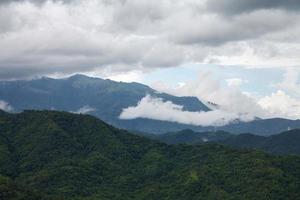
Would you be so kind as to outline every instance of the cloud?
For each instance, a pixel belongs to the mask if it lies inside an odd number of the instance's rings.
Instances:
[[[6,101],[0,100],[0,110],[2,110],[8,112],[12,112],[14,110],[12,106],[7,102]]]
[[[279,117],[293,119],[299,119],[300,117],[300,104],[299,100],[292,97],[288,95],[283,91],[279,90],[274,93],[273,92],[270,96],[266,96],[262,98],[258,101],[258,103],[263,109],[267,110],[270,116],[274,116]]]
[[[207,5],[205,1],[187,0],[183,2],[168,0],[159,1],[133,0],[114,0],[110,1],[102,0],[78,1],[29,0],[25,1],[6,1],[0,7],[0,52],[0,79],[20,79],[29,77],[59,73],[64,74],[71,74],[76,72],[87,73],[110,70],[115,74],[132,71],[147,72],[156,69],[179,66],[183,64],[215,62],[220,64],[241,65],[262,67],[266,65],[283,67],[290,66],[297,66],[300,61],[299,54],[300,50],[298,36],[300,32],[300,12],[290,12],[288,7],[296,7],[297,2],[284,3],[277,0],[273,5],[274,9],[263,9],[267,6],[252,6],[251,12],[243,12],[250,3],[240,3],[232,4],[224,1],[210,0]],[[226,10],[229,4],[239,8],[235,15],[230,17],[223,17],[223,10],[218,10],[215,5],[219,5]],[[253,4],[259,4],[257,0]]]
[[[1,4],[17,3],[32,2],[30,3],[42,4],[47,2],[48,1],[50,0],[1,0],[0,3]],[[77,0],[51,0],[54,2],[59,2],[68,3],[76,1]]]
[[[268,118],[279,117],[291,119],[300,119],[300,94],[299,71],[294,68],[289,68],[283,75],[283,79],[280,83],[270,84],[269,89],[276,90],[269,94],[260,94],[243,91],[237,86],[242,83],[246,83],[249,81],[238,78],[234,78],[225,80],[228,86],[220,84],[224,81],[217,80],[215,75],[211,72],[207,71],[201,71],[197,79],[186,81],[184,85],[174,87],[162,82],[156,82],[151,86],[159,91],[170,93],[179,96],[185,96],[190,95],[198,97],[202,102],[211,102],[217,104],[217,106],[212,106],[230,113],[246,113],[250,116],[255,116],[261,118]]]
[[[186,81],[185,84],[180,87],[171,87],[165,84],[158,84],[152,85],[156,90],[168,93],[179,96],[196,96],[201,100],[205,102],[211,102],[216,104],[220,106],[224,110],[234,113],[247,113],[254,116],[263,117],[265,112],[257,103],[255,99],[250,96],[243,93],[239,88],[235,87],[228,87],[224,86],[217,80],[212,72],[208,71],[200,71],[198,77],[193,80]]]
[[[226,81],[228,86],[233,87],[239,87],[241,85],[245,83],[248,83],[248,80],[244,80],[239,78],[232,78],[224,80]]]
[[[194,112],[184,111],[182,106],[174,104],[170,101],[165,102],[161,99],[152,97],[147,95],[138,102],[137,106],[130,107],[123,109],[122,113],[120,114],[119,118],[126,120],[140,118],[145,118],[159,120],[175,122],[184,124],[188,124],[200,126],[222,126],[230,123],[238,119],[242,121],[249,121],[253,120],[253,116],[245,114],[232,113],[220,110],[217,110],[205,112]]]
[[[131,71],[130,72],[122,74],[110,75],[104,77],[104,78],[116,81],[127,82],[140,82],[142,81],[141,76],[143,75],[139,72]]]
[[[0,43],[5,53],[1,54],[0,59],[0,78],[20,78],[32,75],[49,74],[58,72],[63,73],[86,72],[93,71],[100,68],[105,69],[109,68],[114,70],[114,72],[154,68],[174,66],[181,63],[184,59],[185,55],[181,53],[181,48],[169,43],[158,36],[152,34],[148,35],[136,33],[134,31],[128,32],[127,28],[124,28],[117,19],[117,16],[124,6],[121,2],[104,3],[101,1],[79,1],[69,5],[62,4],[51,1],[48,1],[41,6],[37,6],[29,2],[25,2],[18,4],[13,4],[1,8],[0,12],[1,29],[2,34]],[[148,4],[141,3],[140,7],[147,9]],[[136,20],[141,20],[141,17],[136,16]],[[154,16],[149,14],[150,18]]]
[[[259,10],[264,9],[264,10],[269,9],[273,10],[274,9],[282,9],[295,11],[300,9],[300,2],[297,0],[242,0],[244,1],[236,0],[208,0],[207,3],[207,8],[211,10],[220,13],[220,12],[225,14],[234,15],[246,12],[251,12],[255,10]]]
[[[281,90],[286,91],[293,95],[294,96],[299,98],[300,96],[300,89],[299,76],[300,74],[298,70],[294,68],[290,68],[292,69],[287,69],[285,73],[283,75],[283,79],[281,83],[275,84],[275,87],[279,88]]]
[[[73,113],[81,114],[85,114],[95,111],[96,109],[89,106],[90,105],[86,105],[82,107]]]
[[[288,68],[283,75],[282,82],[271,85],[277,90],[271,94],[265,96],[258,99],[258,103],[262,108],[266,110],[269,116],[274,117],[279,117],[293,119],[300,119],[300,99],[299,101],[300,95],[299,71],[295,68]]]
[[[296,19],[297,18],[293,19],[291,14],[284,12],[280,10],[260,10],[247,14],[243,14],[229,20],[225,20],[225,18],[221,16],[217,15],[203,15],[193,16],[194,19],[188,19],[191,20],[182,26],[184,27],[177,27],[174,37],[174,39],[180,43],[185,44],[197,44],[214,45],[218,46],[229,42],[249,40],[254,38],[262,37],[268,33],[280,31],[287,28],[295,23],[297,23]]]

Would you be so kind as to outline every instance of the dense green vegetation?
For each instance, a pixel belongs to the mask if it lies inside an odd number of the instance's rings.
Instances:
[[[245,134],[235,135],[225,132],[221,131],[213,132],[195,132],[191,130],[184,130],[177,132],[168,133],[160,135],[155,135],[145,134],[145,136],[154,139],[164,142],[168,144],[193,144],[214,143],[221,144],[236,148],[243,149],[257,149],[265,151],[269,153],[276,154],[283,154],[281,155],[291,154],[300,155],[300,129],[295,129],[293,130],[287,131],[276,135],[272,135],[267,137],[250,134]]]
[[[215,142],[227,139],[232,137],[235,136],[227,132],[222,131],[210,132],[196,132],[190,129],[186,129],[176,132],[171,132],[163,134],[159,134],[155,135],[153,134],[149,134],[137,133],[138,135],[142,135],[149,138],[158,140],[164,143],[171,144],[200,144],[210,142]]]
[[[256,149],[260,149],[270,153],[277,154],[293,154],[300,155],[300,130],[298,129],[294,129],[296,130],[292,130],[284,132],[280,134],[274,135],[267,137],[263,137],[250,134],[244,134],[231,137],[219,142],[221,144],[229,145],[230,146],[240,148]]]
[[[134,135],[122,130],[117,129],[91,116],[49,111],[26,111],[20,114],[0,113],[0,199],[49,199],[96,200],[128,199],[147,200],[168,199],[172,200],[193,199],[256,199],[300,199],[300,158],[296,156],[272,156],[259,151],[236,150],[215,144],[207,145],[168,145]]]

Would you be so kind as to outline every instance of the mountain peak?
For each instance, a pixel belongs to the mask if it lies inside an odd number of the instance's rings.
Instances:
[[[86,75],[82,74],[75,74],[67,78],[70,79],[76,80],[75,79],[77,80],[78,79],[92,79],[95,77],[90,77]]]

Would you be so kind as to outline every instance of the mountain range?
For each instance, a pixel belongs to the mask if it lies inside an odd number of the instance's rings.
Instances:
[[[177,132],[168,133],[159,135],[151,135],[149,134],[144,136],[164,142],[168,144],[192,144],[192,145],[208,143],[213,143],[225,145],[235,148],[242,149],[257,149],[262,150],[269,153],[285,155],[289,154],[300,155],[300,130],[298,129],[287,131],[279,134],[268,136],[260,136],[248,133],[244,134],[235,135],[227,132],[222,131],[210,132],[195,132],[191,130],[184,130]]]
[[[191,145],[169,145],[134,135],[126,131],[115,128],[92,116],[53,111],[25,111],[19,114],[0,113],[0,199],[11,200],[99,200],[129,199],[148,200],[180,200],[184,199],[189,200],[197,199],[202,200],[225,199],[236,200],[243,199],[247,200],[284,199],[296,200],[300,198],[300,158],[296,156],[274,156],[253,150],[237,150],[217,144]]]
[[[300,128],[300,121],[276,118],[272,119],[259,119],[249,122],[242,122],[238,121],[221,127],[203,126],[197,126],[166,121],[142,118],[127,120],[123,120],[119,118],[124,108],[137,105],[140,100],[148,94],[154,97],[160,98],[164,101],[169,101],[177,105],[182,106],[184,111],[210,111],[210,108],[196,97],[179,97],[159,92],[145,85],[138,83],[127,83],[90,77],[78,74],[68,78],[56,79],[44,77],[39,79],[29,80],[5,81],[0,81],[0,100],[8,102],[15,112],[20,112],[27,109],[44,110],[55,110],[73,112],[85,112],[97,117],[116,127],[139,132],[159,134],[169,132],[174,132],[186,129],[191,129],[195,131],[207,131],[222,130],[237,134],[248,132],[259,135],[270,135],[282,132],[289,129]]]

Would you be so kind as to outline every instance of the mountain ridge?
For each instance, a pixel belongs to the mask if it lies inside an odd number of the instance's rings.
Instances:
[[[0,135],[5,137],[0,137],[0,194],[9,200],[33,199],[54,200],[61,199],[65,200],[128,199],[150,200],[160,199],[164,200],[199,199],[229,199],[233,200],[244,199],[296,199],[300,197],[299,189],[300,177],[300,158],[295,156],[272,156],[259,151],[237,150],[215,144],[190,146],[186,145],[169,145],[144,138],[116,128],[92,116],[54,111],[29,111],[18,114],[1,113],[0,118]],[[27,189],[20,189],[25,185]]]
[[[185,130],[177,132],[173,132],[159,135],[143,135],[146,137],[152,138],[165,143],[170,144],[190,144],[194,145],[206,143],[214,143],[228,146],[239,149],[258,149],[270,153],[275,154],[279,154],[287,155],[289,154],[300,155],[300,128],[292,130],[268,136],[262,136],[256,135],[249,133],[245,133],[237,135],[222,131],[210,132],[196,132],[192,130]]]
[[[207,126],[207,127],[184,124],[166,121],[141,118],[126,120],[118,119],[124,108],[132,106],[136,106],[139,101],[148,94],[157,98],[161,98],[164,102],[169,101],[176,105],[183,106],[183,110],[192,112],[209,111],[210,109],[196,97],[177,97],[164,93],[160,93],[146,85],[138,83],[125,83],[77,74],[67,78],[60,79],[46,78],[42,78],[31,80],[7,81],[0,81],[0,99],[8,102],[18,113],[25,109],[48,110],[58,110],[62,111],[75,112],[83,110],[117,127],[129,130],[149,133],[160,134],[167,132],[173,132],[185,129],[192,129],[195,131],[207,131],[222,130],[236,134],[250,132],[259,135],[269,135],[279,133],[288,129],[300,128],[300,120],[292,120],[273,118],[275,119],[259,119],[249,122],[237,122],[219,127]],[[80,109],[86,107],[90,109]]]

